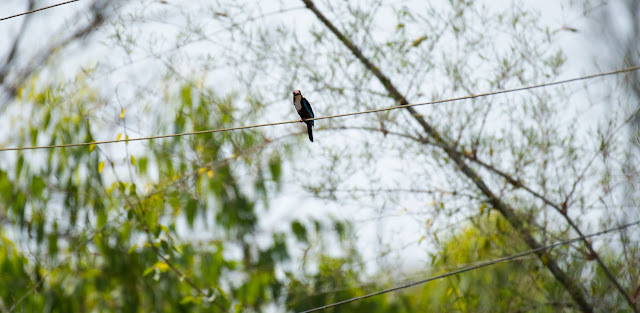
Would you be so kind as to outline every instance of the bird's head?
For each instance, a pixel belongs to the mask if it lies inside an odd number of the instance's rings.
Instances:
[[[294,102],[296,101],[300,101],[302,99],[301,92],[300,90],[297,90],[293,91],[293,93]]]

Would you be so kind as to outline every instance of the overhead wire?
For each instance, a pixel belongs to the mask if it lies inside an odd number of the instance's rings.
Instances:
[[[616,70],[599,73],[552,82],[490,92],[440,100],[409,104],[399,105],[376,109],[346,113],[307,119],[309,121],[335,118],[388,111],[402,108],[460,101],[495,95],[541,88],[600,77],[635,71],[640,69],[640,65]],[[0,152],[7,151],[15,151],[45,149],[61,148],[96,145],[159,139],[213,133],[256,128],[301,122],[299,120],[288,121],[241,126],[207,130],[161,135],[144,137],[109,140],[78,143],[23,147],[0,148]]]
[[[640,224],[640,220],[635,222],[627,224],[614,228],[549,245],[508,256],[466,267],[433,277],[358,297],[353,298],[316,308],[300,312],[302,313],[318,311],[379,295],[407,288],[450,276],[522,257],[579,241],[584,239],[603,235],[612,232],[617,231]],[[501,94],[545,87],[623,73],[639,70],[639,66],[594,74],[570,79],[516,88],[447,99],[419,103],[400,105],[377,109],[340,114],[314,118],[307,120],[317,120],[388,111],[400,108],[435,104],[459,101]],[[280,125],[300,122],[300,120],[289,121],[234,127],[191,132],[125,139],[54,145],[25,147],[0,148],[0,152],[5,151],[14,151],[44,149],[97,145],[122,142],[149,140],[184,136],[238,130]],[[6,17],[0,19],[2,21],[71,3],[81,1],[79,0],[68,1]],[[99,233],[106,224],[93,233]]]
[[[67,4],[80,1],[81,0],[71,0],[69,1],[68,1],[56,4],[41,8],[25,12],[2,18],[0,18],[0,21],[2,21],[21,16],[29,14],[48,9]]]
[[[559,246],[566,245],[589,238],[599,236],[631,227],[640,224],[640,220],[613,228],[610,228],[599,232],[544,246],[507,256],[465,267],[439,275],[425,279],[413,282],[403,285],[356,297],[341,301],[300,312],[298,313],[306,313],[315,312],[342,305],[380,295],[404,289],[451,276],[488,266],[508,261],[532,254],[555,248]]]

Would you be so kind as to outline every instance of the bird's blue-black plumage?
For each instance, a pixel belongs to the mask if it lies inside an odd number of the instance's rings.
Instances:
[[[308,121],[306,119],[315,118],[314,114],[310,104],[306,98],[302,97],[300,90],[293,91],[293,95],[294,93],[293,102],[297,112],[302,119],[301,122],[305,122],[307,125],[308,135],[311,142],[313,142],[312,128],[314,125],[314,120]],[[299,97],[299,102],[296,101],[296,97]]]
[[[306,118],[313,118],[315,117],[313,111],[309,102],[303,97],[301,101],[301,102],[303,105],[303,109],[306,110],[308,115],[310,115],[311,116]],[[313,120],[311,121],[310,121],[312,126],[314,126],[314,120]]]

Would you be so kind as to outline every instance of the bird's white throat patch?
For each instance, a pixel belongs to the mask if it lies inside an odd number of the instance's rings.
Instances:
[[[296,110],[300,111],[302,108],[302,106],[301,101],[302,97],[298,95],[297,94],[294,98],[294,105],[296,109]]]

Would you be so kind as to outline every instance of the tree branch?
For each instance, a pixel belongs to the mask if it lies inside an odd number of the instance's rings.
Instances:
[[[624,289],[619,282],[594,249],[590,242],[585,238],[583,233],[575,222],[567,214],[566,201],[560,206],[527,186],[519,179],[512,177],[506,173],[486,163],[475,158],[470,157],[463,154],[469,160],[482,166],[488,170],[502,177],[510,184],[514,187],[523,189],[532,195],[553,208],[558,212],[578,235],[583,238],[583,242],[591,257],[593,257],[604,272],[607,277],[625,299],[629,305],[636,313],[639,312],[634,302],[627,292]],[[574,188],[583,175],[581,175],[572,188]],[[568,195],[567,200],[570,196],[571,194]]]
[[[0,85],[3,83],[7,75],[8,71],[15,59],[16,53],[19,45],[26,29],[27,24],[30,20],[30,14],[24,18],[20,29],[17,35],[7,56],[6,60],[0,69]],[[34,10],[35,6],[35,0],[30,0],[28,6],[28,11]]]
[[[81,27],[74,32],[37,53],[31,59],[24,68],[20,69],[15,68],[16,63],[12,61],[15,60],[11,54],[0,71],[0,86],[4,85],[10,99],[15,97],[17,92],[18,86],[41,67],[54,52],[65,47],[79,39],[91,34],[106,21],[109,12],[108,7],[117,1],[108,2],[100,1],[95,1],[91,6],[91,13],[90,21],[85,25]],[[17,38],[12,49],[17,49],[17,44],[20,38]],[[69,33],[61,31],[60,33],[64,34]],[[17,53],[12,50],[12,54]],[[8,73],[14,73],[11,75]]]
[[[487,198],[489,203],[507,219],[514,229],[521,233],[524,241],[533,249],[543,247],[526,228],[526,223],[518,216],[513,208],[501,201],[472,168],[466,164],[464,155],[458,152],[450,143],[448,139],[444,137],[432,126],[412,107],[406,108],[414,119],[420,124],[423,129],[446,154],[454,161],[458,168]],[[401,105],[409,103],[405,97],[400,93],[386,76],[363,55],[359,48],[344,36],[315,6],[312,0],[302,0],[305,4],[322,22],[328,28],[335,34],[338,38],[363,64],[366,68],[374,74],[383,85],[391,98]],[[541,261],[551,272],[554,276],[567,290],[582,312],[593,312],[593,307],[588,301],[581,287],[562,270],[554,259],[544,252],[535,253]]]

